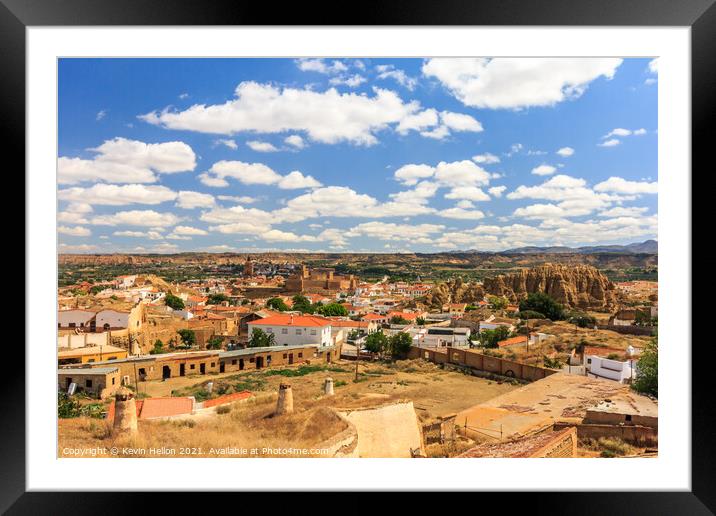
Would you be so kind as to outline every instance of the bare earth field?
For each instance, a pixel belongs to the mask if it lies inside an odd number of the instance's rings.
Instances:
[[[441,416],[455,413],[513,390],[518,386],[443,370],[434,364],[416,360],[398,362],[394,364],[361,363],[359,379],[355,382],[355,362],[341,361],[331,365],[330,370],[307,371],[297,366],[276,375],[278,369],[172,379],[165,382],[148,382],[140,384],[140,396],[182,396],[204,394],[206,382],[213,381],[215,391],[229,392],[247,389],[256,395],[251,399],[229,405],[230,410],[166,421],[139,421],[139,433],[135,438],[113,437],[105,420],[83,418],[59,420],[58,457],[75,457],[79,450],[94,449],[95,456],[148,457],[222,457],[276,456],[275,450],[281,448],[281,457],[320,456],[321,452],[312,448],[347,428],[345,423],[327,407],[346,410],[379,406],[398,401],[412,401],[421,422],[430,422]],[[283,382],[291,383],[295,413],[279,417],[272,417],[277,397],[278,385]],[[335,396],[324,396],[321,391],[326,377],[334,378]]]

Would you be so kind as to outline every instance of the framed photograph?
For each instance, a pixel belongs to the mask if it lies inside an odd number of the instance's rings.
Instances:
[[[704,152],[713,100],[715,8],[712,1],[605,4],[582,2],[416,5],[408,12],[393,5],[356,16],[347,27],[322,16],[320,27],[288,10],[277,16],[218,2],[211,11],[183,1],[171,9],[149,3],[4,2],[0,10],[5,118],[11,128],[7,148],[26,170],[26,358],[11,362],[6,392],[25,395],[0,398],[6,418],[1,509],[14,513],[102,511],[111,495],[137,507],[126,491],[527,491],[560,511],[710,514],[715,506],[706,392],[693,384],[710,361],[691,359],[691,163]],[[117,491],[81,499],[73,491]]]

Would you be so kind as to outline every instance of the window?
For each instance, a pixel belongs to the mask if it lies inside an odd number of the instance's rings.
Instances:
[[[190,364],[190,369],[195,369],[195,364]]]
[[[296,335],[302,335],[302,330],[300,329],[296,329]]]
[[[285,352],[283,355],[283,359],[287,359],[287,355]]]
[[[72,322],[70,324],[69,322],[69,327],[75,327],[76,325],[76,323]]]
[[[288,334],[288,330],[287,328],[283,328],[282,330],[282,334]]]
[[[588,364],[591,364],[592,360],[591,358],[588,358],[587,361]]]
[[[112,381],[112,385],[115,385],[115,380],[116,380],[113,376]]]
[[[250,363],[254,363],[255,361],[255,357],[251,357],[249,360]]]
[[[625,420],[628,421],[632,421],[632,415],[625,415]]]
[[[215,362],[212,362],[210,365],[210,367],[213,367],[211,368],[215,367]]]
[[[273,332],[272,328],[267,328],[266,331],[268,333],[273,333]]]
[[[236,365],[237,364],[237,360],[235,359],[234,358],[231,362],[232,365]]]
[[[299,358],[302,358],[303,357],[302,352],[299,352],[298,355]]]
[[[93,384],[93,381],[91,379],[87,379],[85,383],[85,384],[87,388],[91,388]]]
[[[311,335],[316,335],[317,333],[318,332],[314,329],[311,330]]]

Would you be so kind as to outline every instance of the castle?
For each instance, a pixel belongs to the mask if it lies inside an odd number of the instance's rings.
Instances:
[[[306,266],[302,264],[300,273],[289,276],[286,280],[284,289],[288,292],[308,292],[329,291],[352,290],[357,289],[358,281],[354,275],[336,275],[334,268],[317,268],[310,270]]]

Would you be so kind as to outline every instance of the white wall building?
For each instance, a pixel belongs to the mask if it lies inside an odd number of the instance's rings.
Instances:
[[[625,361],[615,360],[605,358],[594,355],[585,355],[585,367],[587,372],[587,376],[593,378],[599,378],[613,380],[622,383],[626,383],[633,379],[636,375],[636,359],[629,359]]]
[[[255,329],[260,329],[269,334],[274,334],[275,345],[284,346],[316,344],[322,346],[329,346],[333,344],[331,321],[322,317],[289,314],[285,315],[277,315],[249,322],[248,327],[248,335],[252,335]]]

